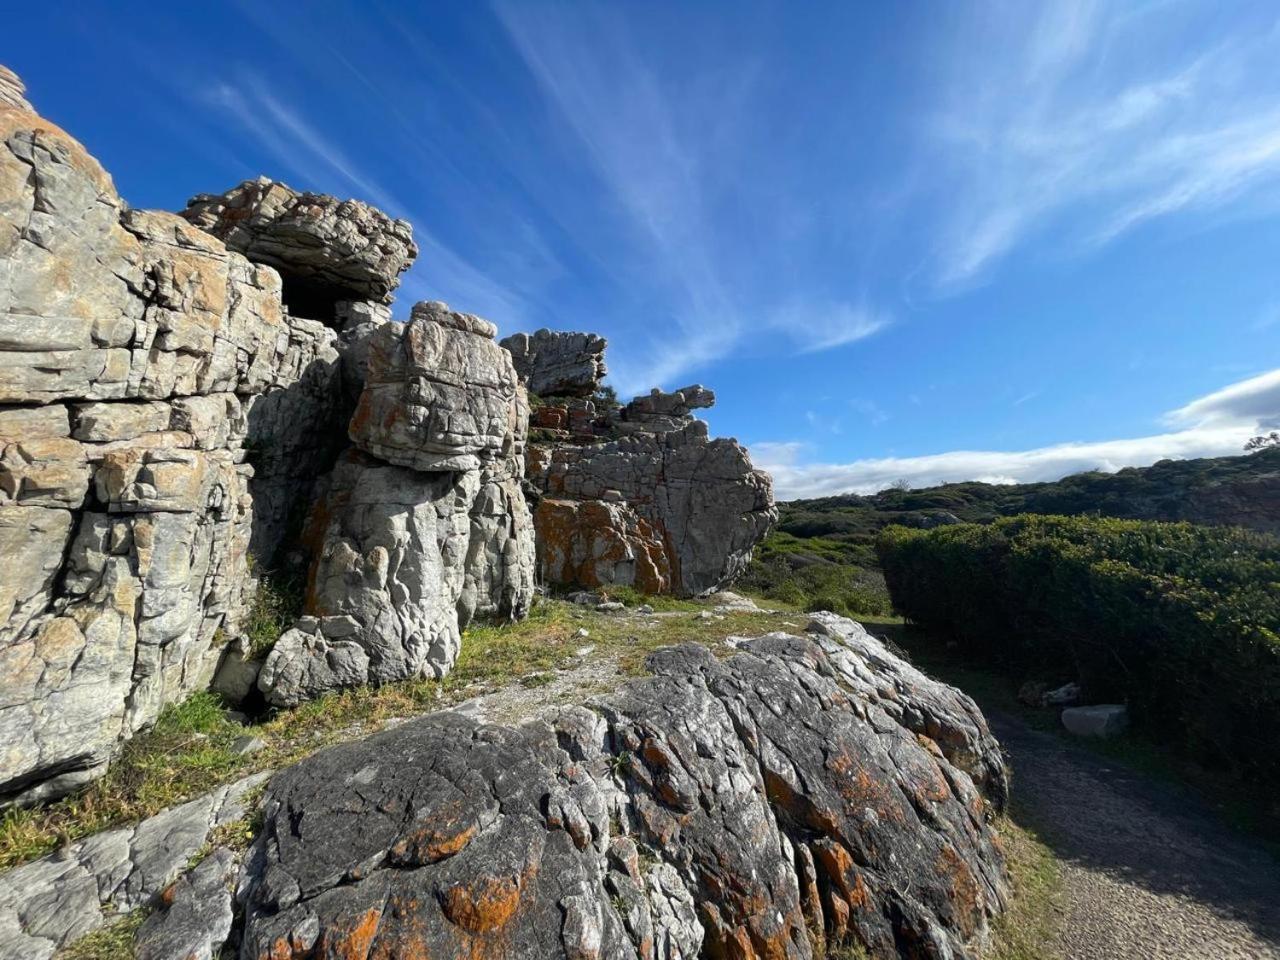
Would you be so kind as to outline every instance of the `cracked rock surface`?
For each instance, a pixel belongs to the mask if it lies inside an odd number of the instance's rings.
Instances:
[[[863,944],[873,957],[972,957],[1008,893],[990,817],[1004,802],[1008,783],[998,747],[972,701],[901,662],[853,622],[824,615],[803,635],[777,634],[736,642],[737,652],[723,661],[696,644],[659,651],[649,661],[653,674],[579,707],[559,707],[518,727],[486,725],[455,711],[429,715],[363,741],[326,750],[275,777],[266,800],[266,824],[245,867],[246,926],[240,956],[445,957],[813,958],[812,930]]]
[[[0,960],[46,960],[58,950],[117,916],[155,904],[187,867],[215,828],[241,819],[249,813],[245,797],[268,780],[270,773],[260,773],[161,813],[133,827],[104,831],[72,844],[56,853],[0,874]],[[209,931],[206,946],[223,943],[230,929],[230,892],[223,896],[207,876],[216,869],[228,877],[233,867],[223,859],[230,854],[214,852],[205,862],[217,860],[221,866],[199,869],[170,892],[165,905],[170,913],[185,916],[186,940],[200,940],[193,927]],[[176,928],[157,919],[142,928],[154,944],[172,944],[177,936]],[[140,952],[138,957],[169,960],[187,955],[173,952]],[[191,899],[200,889],[199,904]]]
[[[412,263],[418,252],[409,223],[393,219],[366,203],[295,190],[267,177],[244,181],[222,195],[202,194],[191,199],[181,216],[254,262],[274,266],[305,284],[305,306],[328,300],[366,300],[388,304],[401,275]]]
[[[553,396],[588,397],[596,393],[607,373],[604,357],[607,340],[593,333],[551,331],[545,327],[532,334],[518,333],[501,340],[500,345],[511,353],[516,371],[530,392],[544,397]]]

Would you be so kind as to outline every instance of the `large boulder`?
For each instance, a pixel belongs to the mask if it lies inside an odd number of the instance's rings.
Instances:
[[[127,209],[104,170],[74,139],[31,111],[8,71],[0,76],[0,536],[7,561],[0,582],[0,798],[30,800],[60,792],[101,773],[119,743],[155,720],[161,708],[206,685],[221,653],[220,644],[246,616],[250,587],[249,550],[260,525],[272,544],[288,520],[281,515],[313,477],[299,477],[309,451],[324,448],[327,397],[338,380],[334,332],[320,324],[290,317],[281,306],[281,280],[273,269],[252,263],[176,215]],[[252,453],[287,432],[297,452],[255,465]],[[255,490],[280,505],[255,517]]]
[[[476,470],[485,462],[519,454],[523,448],[528,416],[526,395],[517,378],[509,354],[494,343],[495,326],[473,315],[454,312],[441,302],[415,304],[408,325],[382,325],[373,333],[363,391],[348,431],[355,445],[389,462],[428,472]]]
[[[415,305],[409,324],[370,322],[362,392],[348,431],[355,447],[343,455],[311,512],[306,538],[314,550],[303,619],[274,646],[257,678],[258,687],[273,705],[291,706],[329,690],[367,683],[446,675],[459,655],[462,630],[476,614],[511,619],[525,616],[535,587],[534,527],[520,484],[528,410],[508,354],[495,344],[493,324],[433,302]]]
[[[191,199],[181,216],[253,261],[276,267],[286,278],[285,300],[295,314],[328,321],[336,302],[361,299],[388,304],[402,274],[418,255],[409,223],[396,220],[366,203],[295,190],[282,183],[262,177],[244,182],[221,195],[201,194]]]
[[[824,943],[857,943],[873,957],[960,958],[975,956],[1008,891],[990,814],[1004,806],[1007,780],[998,745],[970,699],[917,673],[850,621],[827,617],[803,636],[776,634],[745,642],[725,661],[694,645],[660,651],[649,660],[653,674],[580,707],[560,707],[519,727],[485,726],[457,712],[436,713],[368,739],[322,752],[277,776],[268,791],[265,826],[248,861],[242,957],[260,960],[281,955],[587,958],[812,958]]]
[[[532,334],[518,333],[501,340],[500,345],[511,353],[516,371],[530,392],[540,396],[562,396],[589,397],[598,391],[607,372],[603,354],[608,343],[604,338],[591,333],[553,331],[543,328]]]
[[[601,562],[584,566],[579,557],[616,558],[635,563],[614,561],[615,582],[642,584],[635,579],[644,566],[639,554],[652,552],[642,545],[656,538],[664,547],[656,568],[665,571],[672,592],[695,596],[717,590],[745,570],[755,545],[766,536],[776,517],[770,477],[752,466],[747,450],[731,438],[708,439],[706,424],[688,417],[675,427],[664,421],[659,431],[638,430],[604,443],[539,445],[529,448],[526,476],[542,496],[534,514],[543,572],[551,582],[588,587],[608,576]],[[645,525],[600,525],[597,537],[580,523],[568,522],[564,501],[623,502]],[[621,555],[616,547],[620,540],[630,544]]]

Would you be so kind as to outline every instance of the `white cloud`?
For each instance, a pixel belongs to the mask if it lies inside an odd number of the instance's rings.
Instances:
[[[1200,398],[1168,414],[1169,422],[1175,424],[1215,425],[1225,427],[1244,427],[1248,429],[1280,429],[1280,368],[1230,385]]]
[[[962,27],[949,30],[934,121],[927,125],[925,160],[940,194],[937,278],[944,289],[967,285],[986,274],[995,262],[1052,224],[1062,229],[1056,245],[1068,250],[1099,246],[1150,220],[1190,210],[1211,211],[1235,205],[1280,178],[1280,76],[1276,75],[1277,29],[1259,31],[1242,18],[1232,33],[1212,37],[1204,26],[1182,22],[1178,11],[1136,11],[1123,5],[997,3],[979,7]],[[1201,39],[1195,44],[1166,42],[1180,29]]]
[[[1070,442],[1024,451],[953,451],[926,456],[871,458],[844,464],[801,463],[805,445],[795,442],[772,442],[751,444],[752,461],[773,475],[776,496],[784,500],[848,493],[871,493],[904,480],[914,487],[971,480],[999,483],[1046,481],[1087,470],[1114,471],[1126,466],[1144,466],[1160,460],[1240,454],[1245,440],[1260,430],[1280,427],[1280,369],[1232,385],[1198,399],[1166,415],[1169,423],[1186,425],[1184,429],[1143,437],[1092,442]]]

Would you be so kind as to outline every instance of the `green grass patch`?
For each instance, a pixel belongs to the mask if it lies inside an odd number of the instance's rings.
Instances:
[[[304,601],[305,579],[303,573],[263,572],[258,577],[257,588],[249,615],[244,625],[244,631],[250,640],[251,660],[264,657],[283,633],[290,628],[302,613]]]
[[[1011,881],[1012,898],[1008,908],[994,921],[991,945],[985,955],[986,960],[1055,960],[1061,956],[1057,946],[1065,917],[1065,898],[1061,867],[1051,850],[1031,831],[1017,824],[1012,818],[1005,816],[997,823]]]
[[[112,921],[72,943],[57,954],[57,960],[133,960],[136,955],[135,936],[149,913],[144,910],[139,910]]]

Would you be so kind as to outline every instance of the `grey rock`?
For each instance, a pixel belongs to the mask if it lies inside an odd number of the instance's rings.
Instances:
[[[656,434],[639,433],[608,442],[584,446],[531,447],[527,459],[528,479],[543,495],[534,514],[543,571],[549,581],[597,587],[589,578],[613,576],[612,582],[633,583],[647,591],[698,595],[719,589],[745,569],[755,545],[766,535],[777,517],[769,475],[753,468],[745,448],[732,439],[707,440],[705,423],[690,421],[679,429]],[[619,523],[569,522],[564,515],[582,512],[572,502],[599,503],[591,512],[609,511],[621,517]],[[622,572],[609,574],[597,563],[592,570],[559,558],[594,555],[607,558]],[[606,490],[619,490],[626,504],[611,504],[599,499]],[[592,529],[599,530],[599,547],[582,546],[593,542]],[[628,509],[638,520],[625,516]]]
[[[133,827],[105,831],[70,845],[60,852],[0,873],[0,960],[23,960],[52,957],[56,951],[118,916],[166,900],[165,909],[143,928],[156,944],[170,944],[178,923],[191,934],[200,918],[210,932],[210,945],[221,928],[221,908],[213,909],[217,896],[211,873],[228,882],[231,875],[224,873],[226,851],[210,855],[215,864],[171,888],[215,828],[243,818],[249,813],[246,798],[265,783],[270,774],[262,772],[161,813]],[[183,958],[183,953],[139,952],[139,957]]]
[[[652,673],[580,708],[566,706],[517,728],[485,725],[454,711],[430,715],[357,743],[324,750],[275,778],[268,793],[265,825],[245,887],[244,956],[266,956],[275,943],[312,945],[360,942],[362,952],[456,956],[479,943],[501,943],[507,956],[637,958],[715,956],[810,958],[812,928],[862,944],[873,957],[896,957],[905,943],[914,957],[976,957],[989,922],[1007,901],[1006,877],[988,813],[1002,806],[1006,782],[1000,751],[973,704],[963,694],[922,677],[850,622],[826,618],[809,637],[776,634],[746,642],[726,661],[694,645],[660,651],[649,660]],[[984,799],[967,766],[996,790]]]
[[[162,908],[147,918],[135,937],[136,960],[211,960],[218,956],[230,933],[233,921],[233,904],[232,883],[238,864],[235,854],[227,848],[217,848],[191,871],[182,877],[162,894]]]
[[[603,337],[589,333],[552,331],[544,328],[532,334],[518,333],[501,340],[500,345],[511,353],[516,372],[530,392],[543,397],[554,396],[589,397],[598,391],[607,372],[603,353],[608,343]]]
[[[520,387],[509,354],[493,342],[494,326],[478,317],[451,311],[442,303],[426,302],[415,305],[409,324],[379,326],[371,341],[365,386],[349,429],[351,440],[362,449],[390,463],[430,472],[478,470],[483,463],[518,456],[523,449],[528,416],[526,392]]]
[[[19,77],[5,66],[0,65],[0,105],[28,112],[34,112],[32,106],[24,99],[25,87]]]
[[[1062,712],[1061,718],[1064,726],[1069,732],[1078,736],[1102,739],[1108,739],[1120,735],[1128,729],[1129,721],[1127,706],[1118,704],[1106,704],[1065,708]]]
[[[286,300],[295,314],[318,320],[330,321],[334,302],[341,300],[368,300],[388,303],[401,275],[418,255],[410,225],[357,200],[341,201],[331,196],[295,191],[284,184],[264,177],[244,182],[220,195],[201,194],[191,199],[182,216],[254,262],[268,264],[289,278],[293,290],[286,289]]]
[[[251,549],[265,567],[316,476],[331,464],[344,416],[336,333],[323,324],[287,316],[280,277],[175,215],[128,209],[97,162],[74,139],[29,111],[15,77],[4,71],[0,99],[0,547],[8,563],[0,578],[0,802],[31,802],[63,792],[99,775],[122,742],[154,721],[163,707],[207,686],[223,652],[214,639],[237,633],[252,597]]]
[[[266,743],[262,738],[246,735],[236,739],[232,744],[230,748],[233,754],[242,756],[257,753],[266,748]]]

